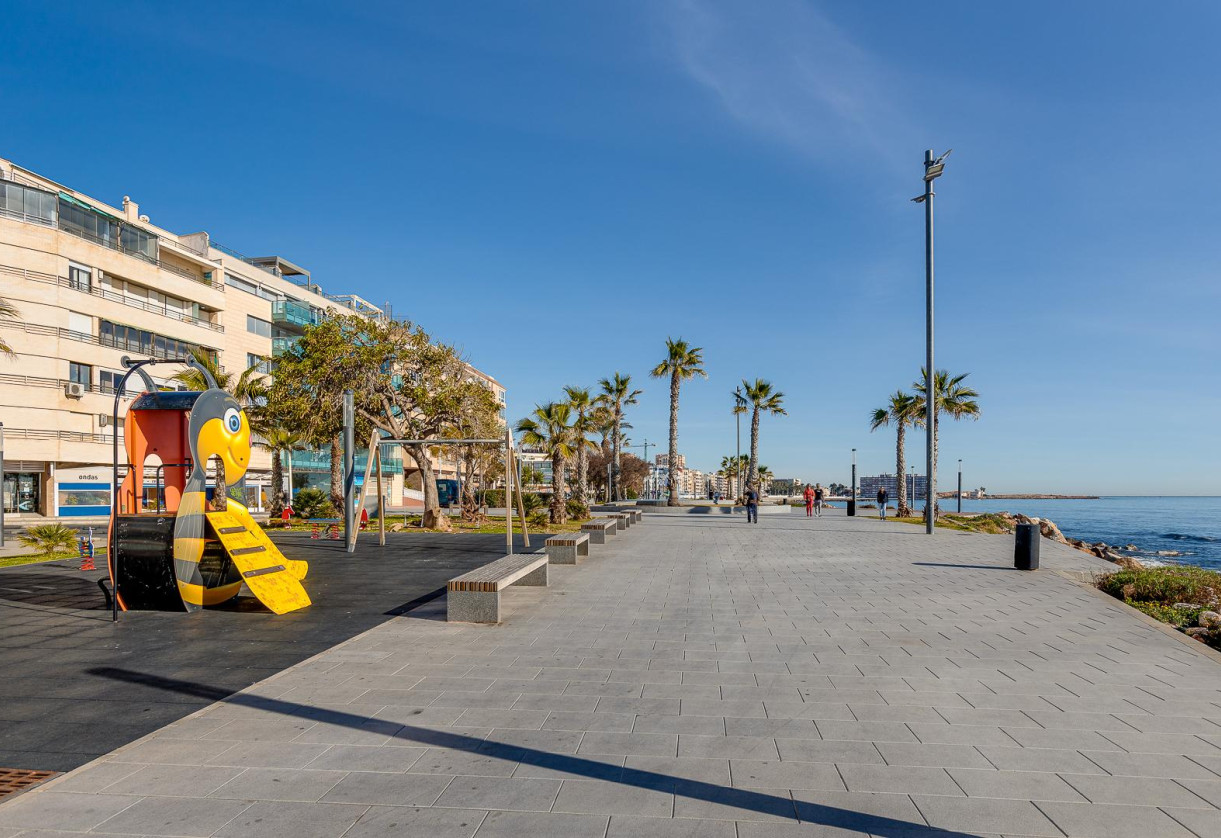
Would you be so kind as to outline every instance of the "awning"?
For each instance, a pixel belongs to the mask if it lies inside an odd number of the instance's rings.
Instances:
[[[63,191],[59,191],[58,195],[60,199],[86,210],[114,221],[117,223],[121,223],[125,220],[104,211],[92,205],[82,201]]]

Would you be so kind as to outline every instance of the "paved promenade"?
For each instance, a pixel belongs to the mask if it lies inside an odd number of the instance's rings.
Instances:
[[[507,620],[499,627],[446,624],[442,599],[398,617],[0,807],[0,838],[71,833],[199,836],[430,836],[788,838],[792,836],[1211,836],[1221,835],[1221,663],[1054,572],[1107,567],[1082,554],[1044,542],[1044,570],[1028,574],[1011,569],[1011,538],[942,533],[928,538],[919,527],[836,516],[810,520],[798,514],[763,517],[757,527],[726,517],[652,514],[577,567],[551,567],[552,586],[506,591]],[[208,686],[190,681],[141,675],[136,661],[104,677],[134,679],[167,693],[207,697]]]

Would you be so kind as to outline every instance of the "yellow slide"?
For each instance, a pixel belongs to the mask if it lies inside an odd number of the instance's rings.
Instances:
[[[286,559],[249,514],[244,506],[230,499],[227,503],[227,512],[206,512],[207,519],[216,536],[241,573],[242,579],[256,597],[276,614],[283,614],[311,605],[311,600],[300,582],[307,574],[308,562]]]

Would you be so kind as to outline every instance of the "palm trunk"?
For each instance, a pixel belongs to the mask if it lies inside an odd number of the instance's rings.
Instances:
[[[343,475],[342,469],[343,461],[341,437],[337,435],[331,439],[330,452],[330,489],[331,501],[336,509],[342,510],[344,504]]]
[[[582,431],[577,441],[577,469],[578,495],[580,503],[583,508],[588,508],[588,450],[585,437],[585,431]],[[585,416],[583,412],[578,418],[580,425],[584,427]]]
[[[897,430],[896,460],[897,492],[897,517],[907,517],[911,514],[908,505],[905,454],[905,422],[900,419]]]
[[[670,391],[670,411],[668,467],[669,496],[667,506],[679,506],[678,489],[678,459],[677,426],[679,403],[680,382],[677,372],[672,372]]]
[[[283,469],[280,450],[274,450],[272,454],[271,477],[272,489],[269,512],[273,518],[280,517],[283,507]]]
[[[617,411],[615,415],[612,450],[613,458],[610,491],[611,501],[621,500],[620,477],[621,438],[621,414]]]
[[[216,465],[212,507],[214,511],[223,512],[227,510],[228,496],[227,491],[228,487],[225,478],[223,462],[218,457],[214,458]]]
[[[755,407],[752,414],[749,467],[748,466],[747,486],[755,486],[757,492],[758,470],[758,442],[760,422],[760,411],[758,407]]]
[[[565,463],[563,458],[558,452],[552,455],[552,497],[550,507],[550,520],[552,524],[563,524],[566,519],[566,483],[564,473]]]

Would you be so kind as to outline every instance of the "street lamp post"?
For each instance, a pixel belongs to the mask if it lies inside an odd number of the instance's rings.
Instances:
[[[849,507],[851,511],[849,514],[855,515],[857,496],[857,475],[856,448],[852,449],[851,500]]]
[[[910,467],[910,479],[911,487],[909,491],[909,496],[913,505],[915,502],[915,496],[914,492],[915,482],[915,467],[914,465]]]
[[[925,237],[926,273],[926,364],[925,368],[926,426],[926,534],[934,533],[936,509],[936,467],[934,449],[934,441],[936,434],[936,398],[934,356],[934,276],[933,199],[935,194],[932,188],[933,181],[943,173],[945,159],[952,149],[935,159],[930,148],[925,155],[923,180],[925,185],[924,194],[911,200],[925,205],[926,233]]]
[[[0,423],[0,482],[3,482],[4,462],[4,428],[3,423]],[[2,489],[0,489],[0,547],[5,547],[4,532],[4,508],[2,494]]]
[[[957,509],[958,513],[962,513],[962,459],[958,458],[958,463],[957,500]]]
[[[735,398],[735,405],[734,409],[736,425],[736,437],[735,464],[736,478],[735,495],[740,494],[742,490],[741,457],[740,444],[740,420],[743,412],[745,400],[740,386],[735,388],[734,394]]]

